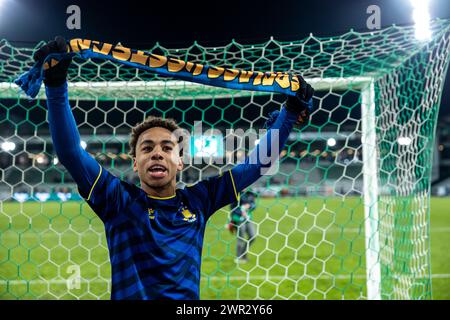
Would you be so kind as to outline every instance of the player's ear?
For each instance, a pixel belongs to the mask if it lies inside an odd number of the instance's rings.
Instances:
[[[136,158],[137,157],[133,157],[133,171],[136,172],[138,171],[137,167]]]
[[[184,166],[183,160],[184,148],[183,144],[181,143],[183,139],[182,138],[178,140],[178,144],[176,146],[176,154],[178,155],[177,166],[177,172],[179,172],[183,170]]]
[[[178,172],[183,170],[184,166],[182,159],[182,157],[179,157],[178,163],[177,166],[177,170]]]

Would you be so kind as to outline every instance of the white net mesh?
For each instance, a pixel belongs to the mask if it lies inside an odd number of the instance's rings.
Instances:
[[[300,41],[284,42],[273,40],[261,44],[245,45],[233,42],[226,46],[213,48],[195,44],[185,49],[168,49],[157,45],[150,51],[198,63],[251,70],[300,72],[316,89],[314,101],[317,108],[308,124],[293,131],[281,156],[279,170],[275,175],[263,177],[250,188],[258,195],[253,216],[256,235],[248,253],[249,262],[236,265],[236,236],[224,228],[229,218],[229,208],[224,208],[214,215],[208,223],[203,252],[201,298],[256,299],[363,299],[370,298],[417,299],[430,298],[429,223],[429,201],[431,152],[440,97],[449,55],[449,21],[437,20],[432,23],[433,38],[427,43],[415,41],[413,27],[393,27],[371,33],[350,32],[334,38],[319,38],[312,36]],[[11,81],[31,66],[33,49],[17,48],[0,40],[0,139],[5,147],[1,153],[0,262],[0,298],[107,299],[110,291],[110,267],[103,227],[100,221],[79,197],[72,179],[55,158],[46,120],[45,97],[42,92],[37,100],[29,101],[20,96]],[[180,177],[180,183],[191,183],[231,168],[214,162],[217,158],[238,160],[254,146],[239,145],[233,150],[225,150],[222,141],[226,136],[226,129],[260,129],[271,110],[279,109],[284,98],[278,95],[230,90],[187,83],[107,62],[92,60],[75,60],[70,70],[70,99],[81,136],[91,154],[112,173],[131,182],[138,182],[132,171],[127,145],[130,128],[150,114],[175,118],[183,128],[192,129],[195,121],[201,121],[204,130],[213,128],[225,133],[216,139],[204,140],[217,154],[201,164],[188,165]]]

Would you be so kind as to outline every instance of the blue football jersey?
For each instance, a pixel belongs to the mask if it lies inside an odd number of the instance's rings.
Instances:
[[[86,198],[88,204],[104,222],[111,263],[112,279],[111,299],[199,299],[199,292],[202,246],[206,223],[209,217],[217,210],[229,203],[236,201],[237,194],[230,170],[222,175],[208,179],[176,191],[175,196],[163,198],[149,196],[141,189],[118,179],[103,168],[101,168],[98,178]]]

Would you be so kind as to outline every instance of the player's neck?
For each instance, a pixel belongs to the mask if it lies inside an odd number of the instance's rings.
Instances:
[[[176,192],[176,183],[172,183],[162,187],[156,188],[149,186],[145,183],[141,183],[141,187],[146,193],[148,195],[152,197],[161,198],[165,198],[174,196]]]

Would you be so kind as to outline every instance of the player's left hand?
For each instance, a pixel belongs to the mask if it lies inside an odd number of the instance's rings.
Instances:
[[[44,71],[44,82],[46,86],[52,87],[56,87],[61,85],[65,82],[67,77],[68,69],[72,60],[71,58],[65,58],[59,61],[56,61],[56,64],[50,67]],[[67,52],[67,46],[66,41],[62,36],[58,36],[53,40],[48,42],[40,48],[34,53],[34,60],[37,62],[43,62],[49,54],[56,53],[63,53]]]
[[[288,96],[285,105],[287,110],[294,112],[298,114],[298,119],[297,123],[302,124],[308,120],[313,110],[313,100],[312,98],[314,94],[314,90],[310,84],[306,82],[302,76],[296,75],[299,81],[300,88],[297,92],[296,96]]]

